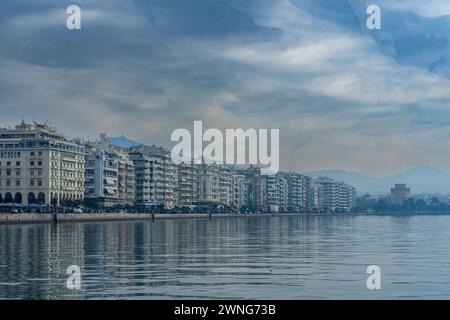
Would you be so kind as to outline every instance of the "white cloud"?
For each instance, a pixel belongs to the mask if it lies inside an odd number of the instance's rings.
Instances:
[[[428,1],[416,0],[395,1],[389,0],[378,0],[377,3],[386,8],[404,11],[412,11],[420,15],[428,17],[437,17],[445,15],[450,15],[450,3],[446,0],[426,0]]]

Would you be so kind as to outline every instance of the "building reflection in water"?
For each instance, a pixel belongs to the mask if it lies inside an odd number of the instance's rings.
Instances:
[[[333,274],[339,274],[345,282],[359,281],[366,276],[363,272],[359,278],[354,274],[367,262],[358,259],[368,257],[374,252],[371,246],[365,254],[361,244],[370,232],[367,228],[369,216],[363,219],[340,217],[293,217],[228,218],[164,220],[135,222],[66,223],[56,225],[46,224],[0,225],[0,298],[52,299],[117,298],[245,298],[251,297],[266,298],[290,298],[299,296],[299,288],[312,290],[315,284],[320,288],[320,281],[333,280]],[[82,272],[82,290],[70,290],[66,288],[66,270],[69,265],[79,265]],[[397,224],[394,229],[405,229],[404,224]],[[322,292],[318,288],[315,292],[319,297]]]

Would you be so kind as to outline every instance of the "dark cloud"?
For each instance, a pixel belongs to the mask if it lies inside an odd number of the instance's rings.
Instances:
[[[211,0],[155,0],[77,1],[82,9],[82,30],[70,31],[65,28],[66,8],[72,1],[19,1],[0,1],[0,125],[6,126],[19,121],[22,115],[29,119],[34,114],[40,120],[47,119],[69,135],[95,137],[97,133],[124,134],[143,142],[169,145],[171,130],[181,127],[191,128],[194,120],[203,120],[206,126],[221,128],[253,127],[281,128],[282,167],[302,170],[329,169],[349,169],[371,174],[386,174],[427,160],[430,164],[448,168],[444,161],[446,152],[430,146],[428,137],[441,141],[448,133],[448,102],[450,91],[446,51],[448,36],[443,32],[445,23],[440,17],[423,17],[406,9],[385,7],[383,32],[371,33],[364,29],[365,1]]]

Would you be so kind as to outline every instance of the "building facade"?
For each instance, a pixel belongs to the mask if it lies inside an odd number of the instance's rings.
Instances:
[[[248,194],[246,179],[245,175],[239,174],[238,172],[234,172],[232,176],[232,183],[233,201],[232,203],[233,207],[239,210],[243,207],[248,205],[247,201],[248,197],[247,192]]]
[[[172,162],[170,152],[163,147],[149,146],[142,145],[128,149],[128,152],[133,162],[135,171],[135,184],[136,186],[135,205],[139,207],[144,207],[160,205],[170,208],[176,206],[177,196],[176,190],[177,186],[177,178],[175,165]]]
[[[103,207],[113,207],[119,205],[119,164],[118,157],[113,153],[91,146],[86,146],[86,154],[85,161],[86,165],[85,172],[85,201],[88,206]]]
[[[72,203],[78,203],[84,200],[84,148],[79,141],[69,139],[47,124],[39,124],[35,122],[29,124],[23,122],[13,128],[0,128],[0,191],[2,204],[29,205],[60,205]]]
[[[118,172],[117,205],[124,206],[134,206],[135,190],[135,178],[134,165],[129,155],[124,148],[114,145],[110,144],[105,134],[102,133],[99,140],[94,142],[89,143],[90,146],[99,150],[102,150],[110,155],[115,158],[118,164]]]
[[[355,188],[349,185],[342,182],[336,181],[330,178],[326,177],[321,177],[316,180],[318,185],[318,189],[319,207],[322,212],[335,213],[348,213],[352,211],[356,204],[356,192]]]
[[[220,170],[218,165],[214,164],[208,164],[204,163],[198,165],[199,197],[198,201],[203,203],[206,202],[220,203],[221,199],[220,180]]]
[[[191,207],[198,201],[199,197],[199,184],[198,169],[197,165],[190,162],[185,162],[177,165],[176,164],[177,187],[177,205],[182,206],[187,206]]]

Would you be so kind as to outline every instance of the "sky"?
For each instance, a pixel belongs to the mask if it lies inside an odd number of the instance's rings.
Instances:
[[[0,126],[14,125],[24,120],[47,121],[71,137],[96,138],[101,131],[113,136],[123,134],[134,140],[171,147],[171,132],[179,127],[192,130],[194,120],[203,120],[205,128],[280,128],[280,164],[283,169],[303,171],[328,170],[349,170],[372,176],[387,176],[416,166],[427,165],[450,171],[450,50],[450,3],[445,0],[380,0],[376,1],[352,0],[66,0],[2,0],[0,6]],[[66,8],[73,3],[82,9],[82,30],[66,29]],[[372,3],[381,7],[382,30],[368,30],[366,9]]]

